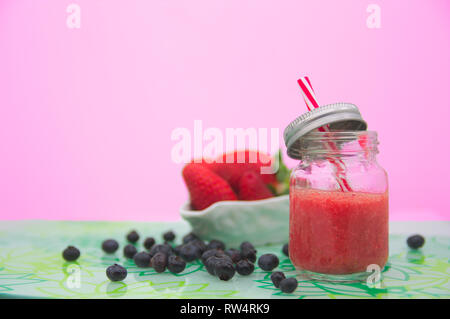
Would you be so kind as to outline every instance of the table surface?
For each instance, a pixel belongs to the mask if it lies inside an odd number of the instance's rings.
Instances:
[[[185,234],[189,232],[189,225],[184,222],[95,222],[51,221],[0,221],[0,297],[7,298],[185,298],[386,298],[450,298],[450,222],[390,222],[390,255],[388,264],[382,274],[381,288],[370,288],[364,283],[338,284],[301,280],[298,289],[292,294],[286,294],[274,287],[270,279],[270,272],[265,272],[256,266],[254,274],[247,276],[235,275],[230,281],[224,282],[208,274],[199,261],[189,263],[181,274],[157,273],[151,268],[139,268],[122,256],[122,247],[126,243],[124,236],[130,229],[135,229],[144,237],[150,236],[160,239],[163,232],[171,229],[178,235],[176,242]],[[258,255],[271,252],[279,256],[280,264],[278,268],[288,276],[295,276],[296,272],[289,259],[281,253],[281,244],[258,247]],[[114,263],[124,264],[128,271],[128,277],[122,282],[111,282],[106,278],[105,268]],[[415,251],[408,249],[405,242],[408,235],[419,232],[426,236],[426,244],[422,249]],[[62,260],[61,251],[70,244],[77,246],[81,251],[81,256],[76,263],[69,263]],[[101,249],[101,242],[107,238],[116,238],[121,246],[116,254],[106,256]]]

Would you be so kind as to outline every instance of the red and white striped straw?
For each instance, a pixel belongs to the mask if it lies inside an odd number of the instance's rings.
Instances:
[[[315,108],[319,108],[319,105],[310,81],[308,77],[302,77],[297,81],[300,86],[302,93],[304,99],[308,109],[310,111]],[[336,168],[336,179],[342,191],[351,191],[351,188],[345,176],[345,163],[339,159],[327,158]],[[328,142],[327,145],[330,150],[337,151],[337,147],[333,142]],[[328,126],[324,126],[317,129],[322,132],[329,132]]]

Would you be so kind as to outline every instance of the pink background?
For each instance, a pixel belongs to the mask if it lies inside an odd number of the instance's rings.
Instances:
[[[188,197],[180,173],[182,165],[171,162],[171,131],[178,126],[192,130],[194,120],[201,119],[205,127],[279,127],[281,132],[292,119],[306,110],[296,81],[299,76],[309,75],[320,102],[324,104],[342,101],[353,102],[359,106],[371,129],[378,131],[381,144],[379,159],[390,175],[391,220],[450,220],[449,188],[450,174],[450,1],[355,0],[330,1],[169,0],[116,1],[110,0],[0,0],[0,219],[82,219],[177,220],[179,207]],[[366,27],[367,5],[375,2],[381,6],[381,29],[370,29]],[[73,1],[81,6],[81,29],[68,29],[66,8]]]

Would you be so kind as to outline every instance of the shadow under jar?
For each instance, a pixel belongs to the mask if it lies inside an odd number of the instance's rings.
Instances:
[[[308,278],[329,281],[360,281],[368,277],[372,272],[367,270],[369,265],[381,271],[386,264],[388,257],[388,184],[386,171],[377,163],[378,144],[377,133],[373,131],[345,131],[323,132],[314,131],[305,135],[298,141],[297,148],[300,159],[298,166],[293,170],[290,181],[290,215],[289,248],[290,259],[295,267]],[[348,187],[342,188],[343,180]]]

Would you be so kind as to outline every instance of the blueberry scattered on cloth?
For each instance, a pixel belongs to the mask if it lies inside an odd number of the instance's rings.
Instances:
[[[253,263],[256,262],[257,257],[256,256],[257,251],[253,245],[249,242],[247,241],[245,241],[241,243],[240,247],[241,253],[241,257],[244,259],[246,259]]]
[[[200,249],[201,254],[202,253],[205,252],[208,248],[204,241],[203,241],[199,239],[195,239],[191,241],[188,243],[196,246]]]
[[[221,259],[222,258],[215,255],[208,257],[204,264],[206,269],[208,273],[214,276],[216,275],[215,271],[216,265]]]
[[[294,278],[286,278],[281,281],[279,285],[282,292],[287,293],[291,293],[295,291],[298,286],[298,281]]]
[[[80,250],[73,246],[68,246],[63,252],[62,254],[63,258],[67,261],[74,261],[78,259],[80,255]]]
[[[107,253],[112,253],[116,252],[119,247],[119,245],[117,241],[113,239],[108,239],[104,241],[103,240],[102,247],[103,251]]]
[[[151,264],[155,271],[159,273],[160,273],[164,272],[167,266],[167,262],[168,258],[166,254],[162,252],[157,252],[151,259]]]
[[[175,273],[175,274],[180,273],[184,270],[186,266],[186,262],[180,257],[175,255],[172,255],[168,257],[168,260],[167,267],[170,272]]]
[[[196,245],[191,242],[183,245],[179,248],[178,252],[181,258],[182,257],[186,262],[191,262],[201,257],[202,255],[200,248]]]
[[[189,242],[200,238],[195,234],[191,232],[189,233],[182,238],[183,243],[185,244]]]
[[[246,259],[252,262],[253,263],[257,260],[256,251],[251,249],[250,249],[245,248],[241,250],[241,255],[243,259]]]
[[[266,271],[271,271],[279,265],[279,260],[277,256],[273,254],[263,254],[265,255],[261,255],[258,260],[258,266],[262,269]]]
[[[108,278],[112,281],[120,281],[124,280],[127,276],[127,270],[123,266],[116,264],[109,266],[106,270],[106,274]]]
[[[155,243],[155,239],[152,237],[148,237],[144,240],[143,245],[147,250],[150,250],[153,246]]]
[[[129,244],[124,247],[123,252],[125,257],[131,259],[136,255],[137,251],[136,247],[134,246],[135,245]]]
[[[239,262],[242,258],[241,252],[239,250],[235,249],[229,249],[225,251],[225,254],[229,256],[232,260],[234,264],[235,263]]]
[[[241,260],[236,263],[236,270],[240,275],[247,276],[253,273],[254,269],[254,264],[251,262],[247,260]]]
[[[225,258],[219,258],[217,262],[214,265],[214,271],[217,277],[221,280],[227,281],[231,279],[234,276],[235,272],[236,272],[232,262],[229,260]]]
[[[257,251],[253,245],[249,242],[247,241],[245,241],[241,243],[240,248],[242,250],[252,250],[256,253]]]
[[[415,249],[421,248],[425,243],[425,238],[421,235],[418,234],[408,237],[407,242],[407,244],[410,248]]]
[[[222,241],[216,240],[214,240],[214,239],[210,241],[207,246],[207,250],[212,249],[218,249],[225,250],[225,245]]]
[[[277,271],[275,273],[274,271],[270,277],[275,287],[278,288],[280,287],[280,282],[286,278],[283,272]]]
[[[153,245],[149,252],[150,255],[153,256],[157,253],[161,252],[167,255],[167,256],[173,253],[173,250],[171,246],[167,244],[155,244],[157,245]]]
[[[136,243],[139,239],[140,237],[138,233],[134,230],[133,230],[127,234],[126,238],[129,242],[134,243]]]
[[[282,250],[283,254],[289,257],[289,247],[288,243],[287,243],[283,245]]]
[[[222,250],[216,249],[209,249],[211,250],[206,250],[201,256],[201,260],[203,264],[206,264],[206,261],[209,257],[214,256],[218,253],[221,252],[222,252]]]
[[[172,231],[168,231],[163,234],[163,238],[165,241],[169,241],[170,242],[174,240],[176,236],[174,232]]]
[[[140,252],[136,254],[135,255],[133,259],[136,265],[136,266],[144,268],[145,267],[151,267],[151,256],[149,253],[145,252]]]

